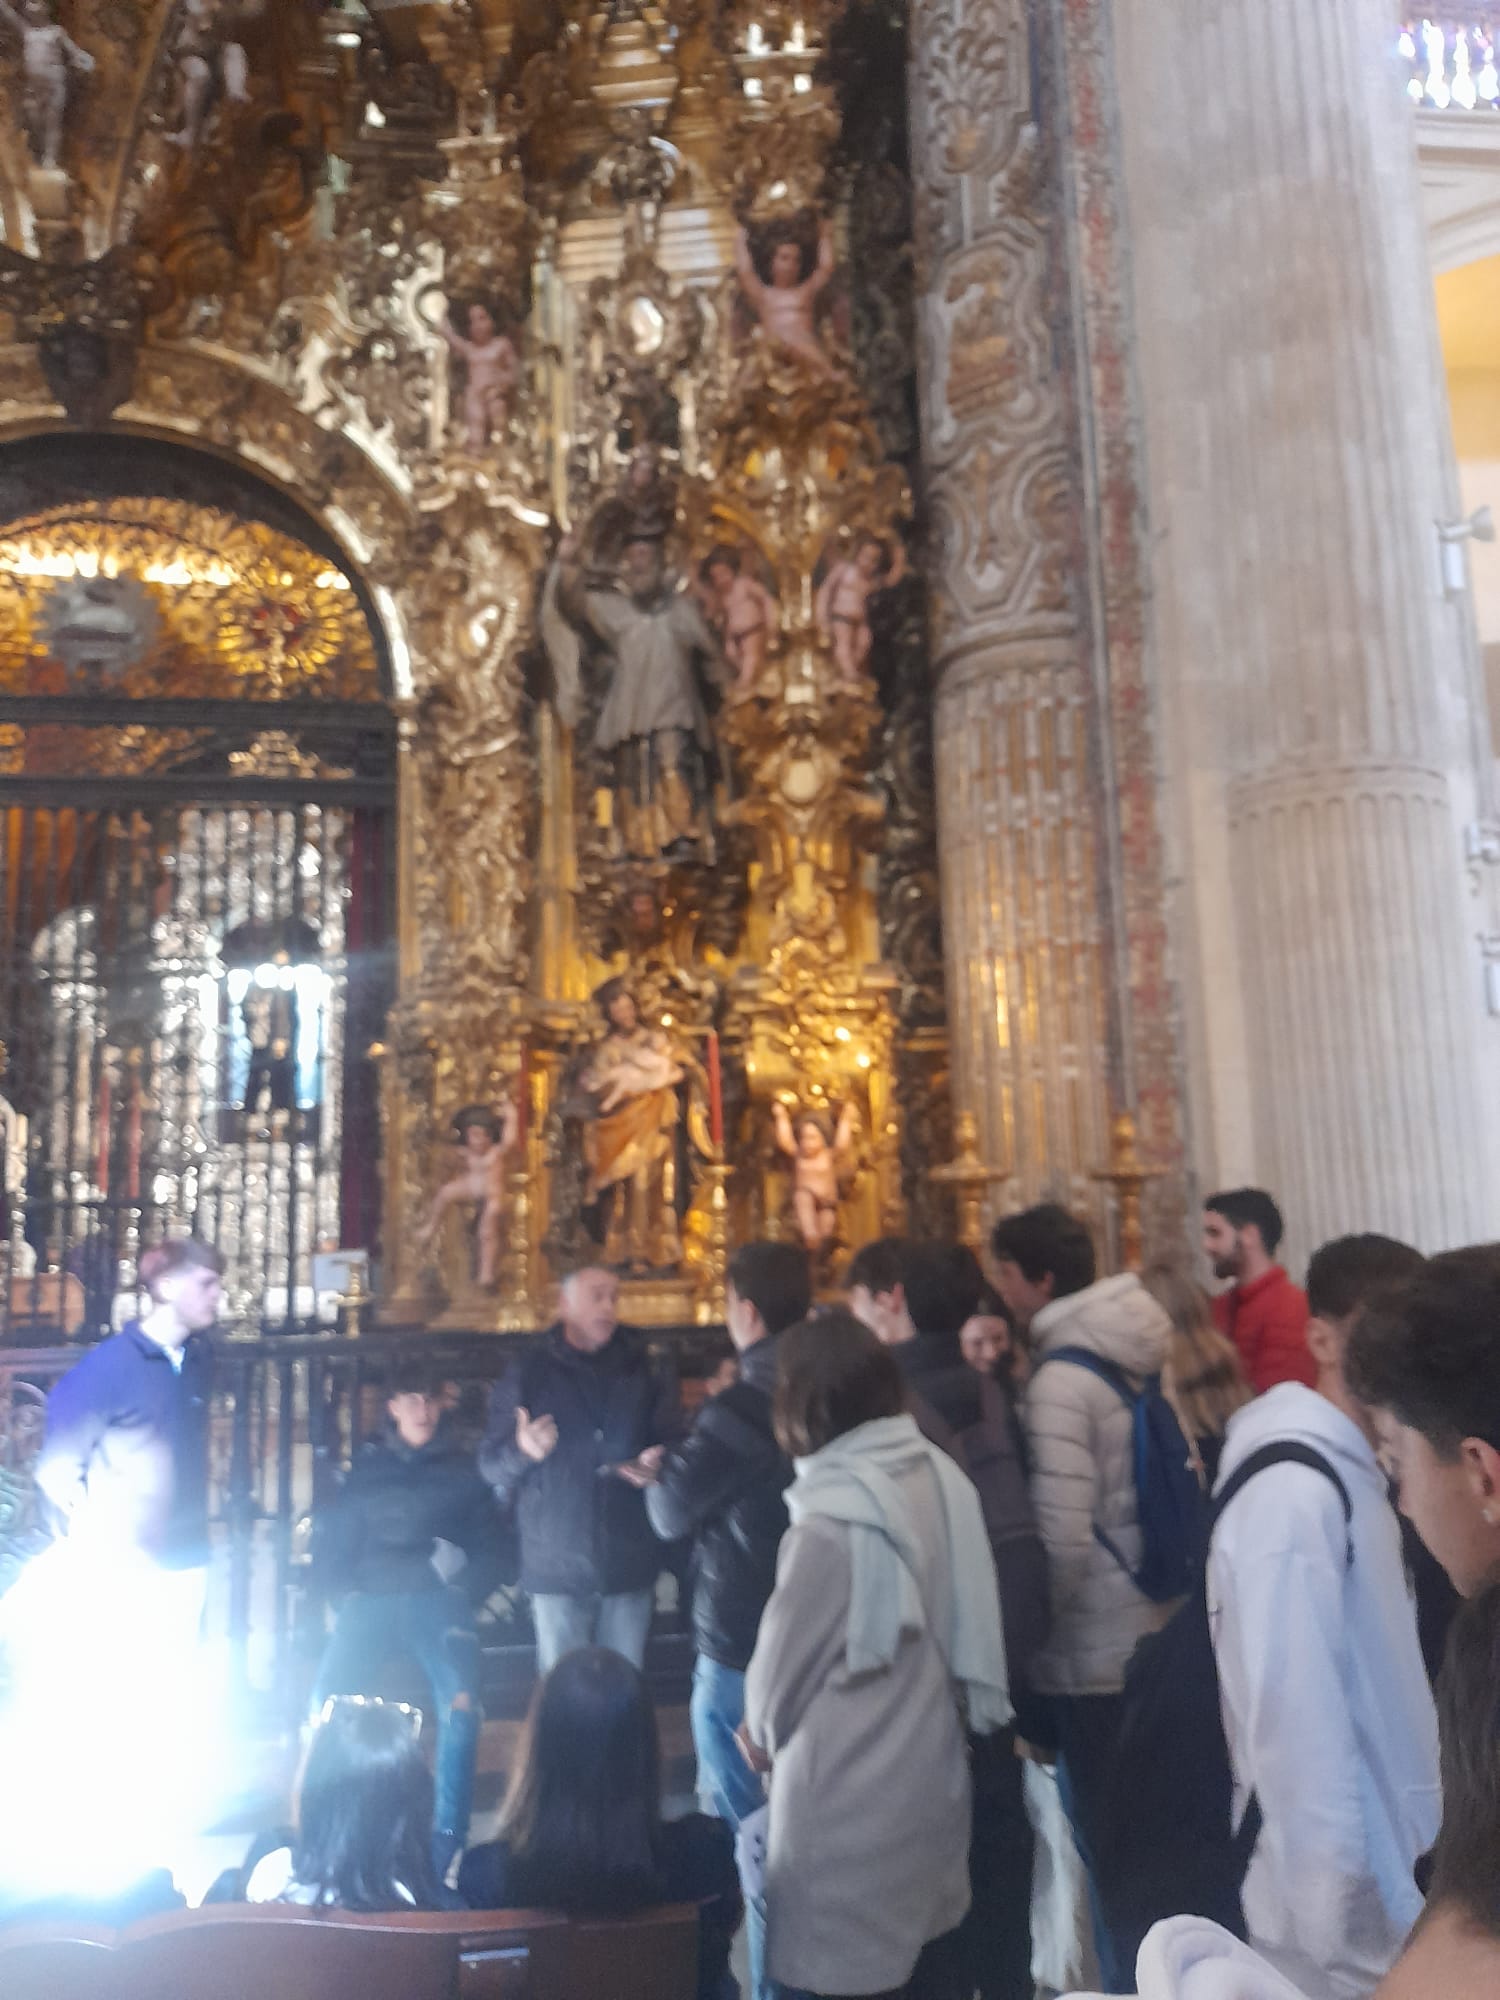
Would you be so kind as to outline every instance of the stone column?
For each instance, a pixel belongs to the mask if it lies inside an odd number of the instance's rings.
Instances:
[[[1382,1229],[1431,1248],[1498,1230],[1500,1176],[1484,1126],[1496,1126],[1495,1024],[1486,1022],[1476,931],[1484,926],[1464,868],[1464,824],[1483,815],[1469,607],[1443,596],[1435,525],[1457,506],[1409,109],[1395,63],[1394,11],[1382,0],[1159,0],[1113,10],[1121,130],[1134,255],[1137,359],[1145,416],[1156,618],[1178,862],[1185,880],[1181,934],[1202,1177],[1271,1186],[1290,1217],[1293,1256],[1346,1229]]]
[[[935,749],[955,1108],[976,1115],[983,1157],[1015,1171],[1011,1200],[1053,1195],[1084,1211],[1101,1211],[1092,1174],[1107,1159],[1111,1086],[1098,802],[1101,791],[1090,679],[1073,596],[1076,532],[1070,424],[1048,305],[1056,229],[1031,106],[1031,53],[1024,0],[914,0],[911,35],[911,117],[917,239],[924,491],[933,526]]]

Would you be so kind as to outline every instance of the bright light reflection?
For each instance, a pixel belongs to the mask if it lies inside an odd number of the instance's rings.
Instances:
[[[31,1561],[0,1603],[0,1638],[10,1669],[9,1698],[0,1710],[0,1769],[5,1770],[6,1808],[0,1815],[0,1900],[116,1894],[179,1851],[184,1838],[212,1823],[222,1809],[229,1748],[222,1695],[224,1660],[200,1642],[204,1572],[165,1570],[109,1536],[58,1541]]]
[[[116,578],[122,573],[118,554],[85,549],[60,550],[19,543],[0,553],[0,573],[23,577],[52,578]],[[191,561],[179,555],[170,561],[150,561],[139,571],[142,581],[173,590],[202,585],[226,589],[238,581],[238,572],[230,565],[216,558]],[[349,589],[348,579],[329,570],[315,580],[324,587]]]

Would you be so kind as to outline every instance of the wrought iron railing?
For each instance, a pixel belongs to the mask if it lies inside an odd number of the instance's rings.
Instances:
[[[290,1726],[300,1714],[322,1633],[322,1611],[306,1592],[302,1525],[328,1497],[342,1467],[383,1422],[386,1385],[399,1362],[418,1356],[438,1369],[453,1388],[457,1426],[474,1443],[483,1430],[489,1389],[526,1337],[517,1335],[403,1333],[352,1339],[331,1336],[216,1341],[210,1440],[210,1509],[214,1549],[210,1599],[211,1637],[227,1639],[231,1669],[240,1694],[264,1701],[269,1721]],[[0,1350],[0,1592],[45,1538],[30,1474],[42,1441],[47,1390],[80,1358],[76,1349]],[[504,1677],[505,1657],[525,1652],[531,1642],[527,1612],[517,1593],[500,1592],[492,1601],[481,1628],[494,1686]],[[718,1337],[712,1330],[692,1328],[655,1335],[660,1360],[679,1370],[689,1399]]]
[[[1474,7],[1448,13],[1413,16],[1401,29],[1400,52],[1410,67],[1409,93],[1418,105],[1437,110],[1493,111],[1500,108],[1500,59],[1496,58],[1500,36],[1500,11]]]

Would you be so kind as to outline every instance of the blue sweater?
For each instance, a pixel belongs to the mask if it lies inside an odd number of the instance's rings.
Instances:
[[[204,1341],[189,1339],[179,1372],[168,1355],[133,1323],[86,1354],[54,1387],[48,1401],[46,1433],[36,1469],[36,1482],[62,1528],[102,1510],[111,1529],[170,1567],[189,1567],[207,1561],[206,1445],[212,1358]]]

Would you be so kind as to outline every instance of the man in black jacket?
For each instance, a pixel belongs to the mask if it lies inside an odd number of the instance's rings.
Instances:
[[[1045,1637],[1048,1612],[1047,1569],[1030,1499],[1023,1438],[1007,1389],[999,1381],[981,1376],[964,1362],[958,1333],[977,1305],[984,1280],[972,1253],[952,1246],[884,1238],[862,1247],[850,1262],[845,1281],[851,1308],[893,1355],[922,1429],[966,1469],[979,1495],[997,1569],[1012,1697],[1025,1687],[1029,1662]]]
[[[734,1253],[727,1268],[726,1321],[739,1357],[739,1380],[704,1404],[685,1440],[666,1454],[645,1499],[652,1526],[666,1542],[694,1537],[693,1617],[697,1652],[690,1709],[701,1807],[736,1827],[765,1801],[761,1780],[748,1766],[735,1739],[744,1716],[744,1680],[763,1611],[774,1587],[778,1548],[788,1522],[783,1496],[793,1470],[773,1437],[771,1415],[779,1333],[806,1316],[812,1297],[807,1252],[795,1245],[751,1242]],[[762,1990],[761,1937],[751,1908],[749,1934],[752,1986]]]
[[[642,1667],[662,1554],[647,1518],[640,1484],[654,1473],[663,1447],[681,1434],[681,1416],[675,1379],[656,1371],[640,1334],[618,1323],[618,1281],[610,1270],[590,1265],[570,1275],[560,1290],[560,1319],[509,1370],[494,1390],[480,1468],[502,1504],[515,1508],[521,1551],[521,1582],[531,1597],[540,1674],[565,1653],[593,1643],[611,1648]]]
[[[501,1524],[492,1495],[473,1462],[448,1433],[440,1379],[419,1360],[398,1370],[388,1399],[389,1434],[359,1454],[335,1499],[314,1521],[313,1579],[342,1602],[318,1673],[315,1707],[334,1696],[370,1693],[374,1676],[394,1658],[411,1658],[431,1687],[437,1725],[433,1858],[441,1874],[467,1839],[480,1725],[479,1645],[474,1616],[499,1581]],[[464,1561],[452,1581],[457,1555]]]

